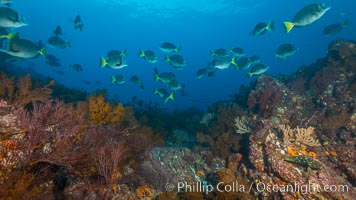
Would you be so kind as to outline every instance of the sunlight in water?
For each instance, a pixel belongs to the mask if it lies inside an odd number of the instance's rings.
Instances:
[[[240,0],[105,0],[105,2],[112,5],[112,6],[116,5],[121,6],[126,6],[134,10],[133,16],[152,15],[156,15],[162,17],[172,17],[178,14],[187,14],[185,13],[194,14],[208,14],[212,13],[220,15],[235,13],[250,12],[253,10],[249,4],[249,9],[247,9],[247,5],[240,5],[244,2]],[[254,7],[261,6],[257,4],[254,4]]]

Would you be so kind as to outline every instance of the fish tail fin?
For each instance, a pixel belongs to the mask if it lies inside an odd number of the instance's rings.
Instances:
[[[237,66],[236,60],[236,56],[233,56],[232,61],[231,59],[231,64],[234,64],[232,65]]]
[[[111,83],[115,83],[116,81],[116,77],[115,76],[111,76]]]
[[[295,25],[293,22],[283,22],[284,26],[286,30],[286,33],[289,33]]]
[[[105,58],[104,57],[100,57],[100,67],[102,68],[106,66],[107,64],[107,62]]]
[[[165,105],[169,100],[174,100],[175,99],[174,94],[172,91],[171,93],[164,101]]]
[[[121,56],[126,56],[127,54],[125,49],[123,49],[120,53]]]
[[[44,47],[40,49],[38,53],[45,58],[46,56],[46,48]]]
[[[169,62],[170,60],[169,56],[167,55],[165,55],[164,60],[164,62]]]
[[[172,91],[168,98],[171,100],[175,100],[175,97],[173,92]]]
[[[232,49],[233,48],[229,48],[228,50],[231,54],[233,52]]]
[[[144,51],[141,49],[139,51],[139,55],[140,57],[144,57],[145,55]]]
[[[213,57],[216,55],[214,51],[212,49],[210,52],[210,56]]]
[[[25,18],[22,16],[18,16],[18,19],[17,19],[21,24],[22,22],[22,26],[29,26],[26,22]]]
[[[155,81],[159,81],[160,79],[159,74],[158,76],[158,72],[157,74],[155,70],[154,75],[154,79]]]
[[[155,88],[153,92],[154,94],[158,94],[158,89]]]
[[[246,68],[247,69],[251,67],[252,65],[253,64],[249,63]]]
[[[123,67],[127,67],[128,66],[126,60],[127,59],[122,58],[121,60]]]
[[[253,73],[249,72],[248,71],[247,75],[250,79],[253,75]]]
[[[7,33],[6,38],[11,40],[12,39],[16,37],[17,36],[17,32],[13,32],[8,34]]]
[[[179,47],[176,47],[175,51],[178,52],[180,52],[181,48],[181,46],[177,46]]]
[[[274,29],[274,22],[272,21],[267,25],[266,30],[271,31]]]

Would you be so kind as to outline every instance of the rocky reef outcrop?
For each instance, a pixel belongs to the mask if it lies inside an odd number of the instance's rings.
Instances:
[[[0,194],[16,199],[19,192],[25,192],[28,198],[110,199],[283,199],[356,199],[356,43],[352,41],[338,40],[330,44],[326,57],[318,60],[309,66],[302,66],[296,73],[275,77],[260,75],[245,97],[226,102],[218,102],[209,108],[209,117],[202,123],[196,125],[197,133],[195,138],[183,131],[175,131],[176,141],[187,141],[189,147],[164,146],[155,132],[145,124],[138,124],[134,116],[134,109],[120,105],[113,106],[100,97],[94,97],[88,102],[74,106],[57,101],[49,101],[43,104],[32,104],[32,108],[20,108],[0,99],[0,183],[8,185],[0,190]],[[241,99],[247,100],[241,105]],[[47,110],[47,115],[41,115]]]

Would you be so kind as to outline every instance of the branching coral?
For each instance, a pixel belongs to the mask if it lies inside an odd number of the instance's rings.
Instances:
[[[61,101],[51,100],[44,103],[33,103],[33,108],[28,110],[24,108],[16,110],[18,125],[22,134],[15,135],[3,143],[7,148],[5,157],[0,164],[0,170],[7,183],[4,185],[11,185],[6,188],[6,193],[0,190],[0,196],[6,199],[20,190],[22,192],[28,192],[32,195],[36,194],[30,188],[35,187],[40,188],[39,185],[52,179],[56,174],[56,170],[52,171],[51,170],[60,168],[65,169],[67,174],[79,174],[82,169],[88,164],[88,147],[77,144],[75,138],[76,132],[80,130],[83,122],[77,116],[76,109],[70,104],[65,104]],[[35,179],[28,179],[28,185],[23,184],[23,174],[27,174]],[[42,188],[40,189],[47,190],[50,188]],[[38,198],[41,199],[49,199],[47,198]]]
[[[294,141],[294,133],[293,128],[292,130],[290,126],[283,125],[280,125],[279,127],[281,131],[282,129],[283,135],[283,140],[286,145],[290,144],[289,143]]]
[[[89,115],[91,119],[95,125],[113,123],[118,122],[123,116],[125,112],[125,110],[121,103],[116,106],[117,107],[112,107],[109,103],[105,102],[105,98],[102,96],[91,96],[89,100]]]
[[[123,170],[121,162],[139,159],[137,156],[153,145],[153,135],[148,128],[136,129],[133,107],[124,108],[121,104],[114,106],[106,102],[103,97],[92,97],[91,102],[85,103],[69,104],[56,100],[49,100],[43,103],[35,102],[28,106],[11,110],[16,117],[16,123],[11,123],[18,130],[16,135],[9,137],[1,137],[0,148],[0,184],[8,185],[0,190],[0,196],[6,199],[13,196],[17,192],[23,194],[27,192],[39,199],[52,199],[39,196],[44,191],[51,191],[55,189],[55,193],[64,191],[57,191],[56,187],[61,184],[65,188],[69,178],[79,186],[83,182],[90,183],[99,199],[111,199],[119,189],[117,183],[122,177],[119,170]],[[23,184],[21,176],[26,173],[34,178],[28,180],[29,184]],[[1,110],[9,109],[7,103],[0,101]],[[33,192],[32,188],[38,189],[38,193]],[[3,111],[0,116],[8,113]]]
[[[314,128],[312,127],[304,128],[300,128],[298,127],[294,129],[292,129],[288,126],[284,125],[280,125],[279,128],[282,130],[283,134],[283,138],[285,143],[287,144],[291,142],[294,142],[302,144],[309,146],[320,146],[320,145],[319,141],[313,138],[312,136],[314,132]]]
[[[314,132],[314,127],[302,128],[297,127],[295,130],[296,130],[296,136],[295,134],[296,142],[309,146],[320,146],[320,145],[319,141],[313,138],[312,136]]]
[[[76,153],[80,152],[79,148],[74,150],[76,134],[83,127],[83,121],[78,120],[76,109],[70,104],[64,104],[63,102],[55,100],[50,100],[43,104],[39,103],[34,104],[34,109],[30,112],[24,109],[19,110],[18,114],[19,114],[20,127],[27,132],[24,137],[19,143],[19,147],[23,152],[23,156],[26,162],[24,165],[33,165],[44,162],[51,163],[56,163],[56,165],[70,165],[77,162]]]
[[[52,93],[52,91],[49,87],[53,85],[54,85],[54,80],[51,81],[46,85],[42,88],[37,87],[33,88],[31,80],[29,75],[27,75],[27,76],[19,78],[16,84],[16,86],[18,90],[15,94],[15,105],[25,105],[28,103],[36,101],[44,102],[47,101]]]
[[[205,113],[200,122],[200,124],[202,124],[208,127],[208,126],[212,119],[213,120],[216,116],[216,114],[214,113]]]
[[[15,82],[14,77],[7,77],[5,73],[1,73],[0,76],[0,96],[7,99],[7,101],[11,102],[13,100],[13,96],[15,89]]]
[[[101,197],[108,197],[117,191],[117,185],[116,187],[117,182],[120,177],[119,170],[119,162],[122,158],[123,150],[124,146],[117,142],[109,144],[105,144],[104,146],[95,148],[93,149],[97,152],[92,152],[91,155],[93,159],[97,174],[100,176],[101,184],[103,187],[103,194],[101,194]],[[111,189],[107,190],[110,185]]]
[[[34,186],[33,185],[33,181],[34,183],[36,177],[29,173],[16,171],[11,174],[12,176],[6,179],[4,179],[0,180],[0,183],[2,187],[0,187],[0,192],[2,200],[3,199],[33,199],[41,192],[38,187]]]
[[[242,117],[243,118],[236,117],[235,120],[235,124],[234,124],[236,129],[235,129],[237,133],[242,134],[250,132],[252,130],[247,126],[246,122],[246,118]]]
[[[34,87],[31,80],[29,75],[23,77],[19,77],[16,82],[14,77],[7,77],[5,73],[0,73],[0,97],[5,99],[11,104],[17,106],[23,106],[31,102],[39,101],[44,102],[49,99],[53,91],[49,88],[55,84],[53,80],[43,87]]]

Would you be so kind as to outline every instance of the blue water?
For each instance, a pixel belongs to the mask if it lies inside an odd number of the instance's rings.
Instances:
[[[195,106],[204,109],[214,101],[229,99],[229,95],[238,92],[241,85],[247,85],[256,77],[249,79],[246,75],[246,70],[236,71],[232,68],[218,71],[215,77],[198,79],[195,76],[197,70],[206,66],[208,61],[211,61],[210,51],[219,48],[226,48],[239,47],[243,48],[248,56],[258,55],[262,58],[261,62],[271,67],[266,73],[272,75],[279,73],[289,73],[293,72],[302,65],[308,65],[326,54],[328,44],[334,39],[356,39],[356,14],[353,10],[356,6],[356,1],[348,0],[333,1],[329,0],[321,1],[332,7],[321,19],[306,27],[293,29],[289,34],[285,33],[282,22],[291,20],[299,9],[315,1],[299,0],[256,0],[252,1],[232,0],[87,0],[44,0],[18,1],[14,0],[13,8],[24,16],[29,26],[16,29],[22,37],[34,41],[42,40],[46,42],[57,25],[61,26],[64,33],[63,38],[71,42],[72,48],[60,50],[48,47],[47,52],[60,58],[63,67],[57,68],[46,65],[43,57],[17,62],[25,67],[30,62],[34,64],[35,70],[46,76],[52,76],[56,81],[71,87],[82,88],[88,91],[93,91],[99,88],[104,88],[108,89],[110,97],[125,102],[129,100],[134,96],[147,102],[151,101],[171,109]],[[171,71],[175,73],[179,82],[186,84],[185,95],[181,95],[181,91],[176,91],[176,99],[164,105],[161,98],[153,94],[154,88],[164,87],[162,84],[153,80],[153,67],[157,67],[160,72]],[[163,63],[164,54],[158,47],[166,40],[182,47],[180,54],[185,58],[187,65],[183,70],[176,70],[167,63]],[[107,52],[114,49],[126,49],[128,67],[120,70],[99,67],[99,56],[105,56]],[[290,59],[284,60],[277,60],[273,54],[281,43],[291,43],[300,49]],[[327,37],[322,35],[323,28],[329,24],[341,22],[348,18],[352,24],[335,36]],[[275,30],[258,37],[254,37],[250,34],[257,22],[266,22],[275,21]],[[156,52],[160,62],[154,64],[148,63],[138,56],[139,49],[150,49]],[[110,83],[110,76],[119,73],[126,75],[126,84],[122,87]],[[83,31],[74,30],[72,21],[77,14],[80,14],[84,25]],[[141,90],[138,86],[128,80],[133,74],[142,78],[145,89]],[[84,71],[76,72],[67,65],[77,63],[83,65]],[[59,75],[54,71],[59,69],[63,70],[65,75]],[[91,84],[85,84],[82,80],[89,80]],[[95,84],[96,81],[103,81],[102,85]]]

